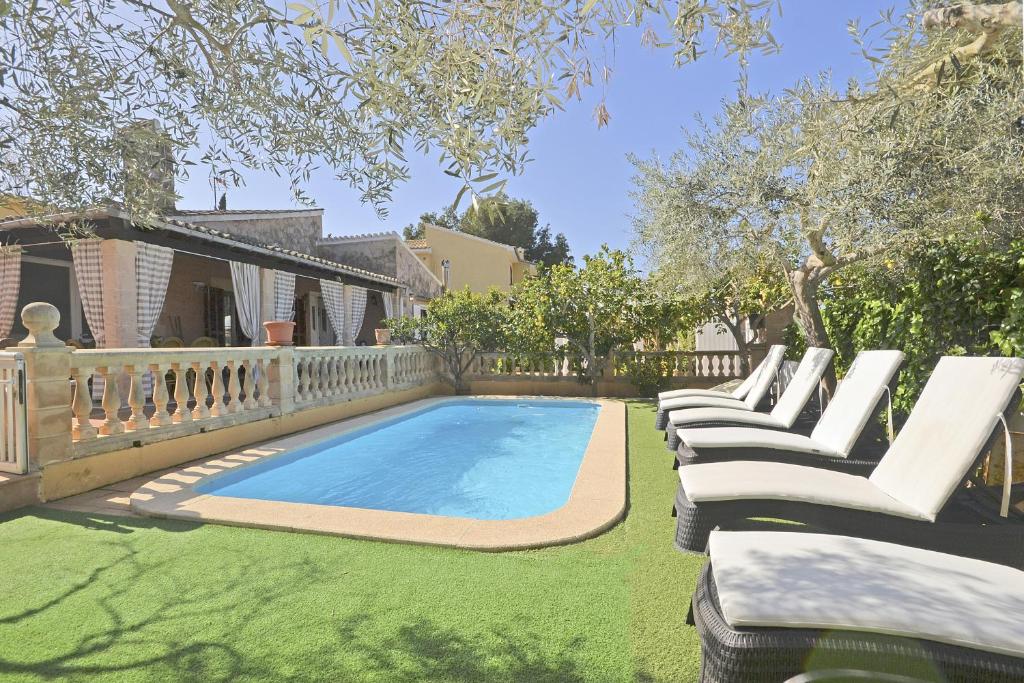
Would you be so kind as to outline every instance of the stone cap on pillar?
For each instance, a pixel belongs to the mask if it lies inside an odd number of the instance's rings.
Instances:
[[[48,347],[66,347],[65,343],[58,339],[53,333],[60,323],[60,314],[58,309],[51,304],[43,302],[35,302],[27,305],[22,309],[21,316],[22,323],[28,331],[28,336],[17,345],[22,348],[31,347],[43,348]]]

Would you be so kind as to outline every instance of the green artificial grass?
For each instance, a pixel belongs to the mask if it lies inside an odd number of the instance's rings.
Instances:
[[[167,521],[87,515],[33,508],[0,518],[0,681],[84,680],[149,681],[195,680],[336,681],[691,681],[697,678],[700,651],[695,633],[683,620],[702,559],[674,551],[671,506],[677,480],[658,434],[652,429],[653,405],[635,401],[628,406],[630,507],[626,520],[596,539],[564,547],[496,554]]]

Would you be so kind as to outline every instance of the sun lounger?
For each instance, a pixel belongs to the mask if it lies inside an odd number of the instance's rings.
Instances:
[[[750,427],[681,428],[676,431],[681,441],[676,460],[679,465],[736,460],[767,460],[807,465],[855,473],[869,473],[877,463],[881,453],[852,457],[854,446],[881,404],[887,404],[887,391],[905,358],[903,352],[888,350],[872,350],[859,353],[846,374],[810,436],[769,429]]]
[[[678,391],[687,393],[676,396],[659,397],[659,406],[655,421],[656,430],[664,430],[667,424],[667,416],[670,411],[685,408],[708,406],[732,407],[738,409],[753,411],[762,403],[776,377],[777,372],[784,359],[786,347],[782,345],[773,345],[769,349],[764,360],[755,368],[739,387],[730,394],[708,390],[683,389]]]
[[[701,637],[702,683],[749,683],[785,680],[813,668],[868,669],[885,675],[869,681],[899,681],[902,676],[954,683],[1008,683],[1024,681],[1024,573],[1019,569],[960,556],[860,538],[793,532],[715,532],[709,542],[710,563],[704,568],[691,604],[690,619]],[[804,676],[803,681],[856,679]]]
[[[869,477],[787,463],[758,461],[738,461],[697,464],[679,468],[680,485],[676,499],[677,546],[684,550],[703,551],[711,528],[729,520],[763,517],[803,522],[831,531],[940,548],[933,543],[953,542],[953,524],[936,528],[947,506],[997,434],[1003,434],[1005,414],[1016,407],[1024,360],[1016,358],[943,357],[938,363],[904,426]],[[979,543],[985,542],[984,534],[975,533]]]
[[[793,377],[770,413],[761,413],[745,407],[741,409],[732,408],[722,405],[674,410],[669,413],[667,430],[668,438],[666,444],[669,449],[675,451],[680,443],[677,430],[682,427],[715,426],[746,426],[780,430],[790,429],[818,391],[822,377],[832,360],[834,353],[831,349],[812,347],[806,351]]]

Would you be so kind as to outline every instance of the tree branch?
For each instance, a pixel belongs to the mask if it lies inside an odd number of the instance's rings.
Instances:
[[[918,89],[931,87],[941,73],[945,73],[954,63],[963,63],[987,53],[995,45],[1002,30],[1020,26],[1024,20],[1024,4],[1019,0],[1004,3],[989,5],[963,4],[926,11],[923,16],[923,26],[926,30],[935,29],[957,29],[980,35],[969,43],[953,50],[950,55],[939,60],[914,75],[910,80]]]

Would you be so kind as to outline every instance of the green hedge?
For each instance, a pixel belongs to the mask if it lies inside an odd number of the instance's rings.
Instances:
[[[915,246],[901,266],[885,260],[842,270],[828,282],[821,301],[825,325],[837,355],[837,366],[840,376],[860,349],[897,348],[907,353],[907,364],[894,397],[894,408],[902,415],[909,411],[940,355],[1020,355],[1024,350],[1024,241],[1016,241],[1006,249],[992,250],[971,239],[951,239]]]

